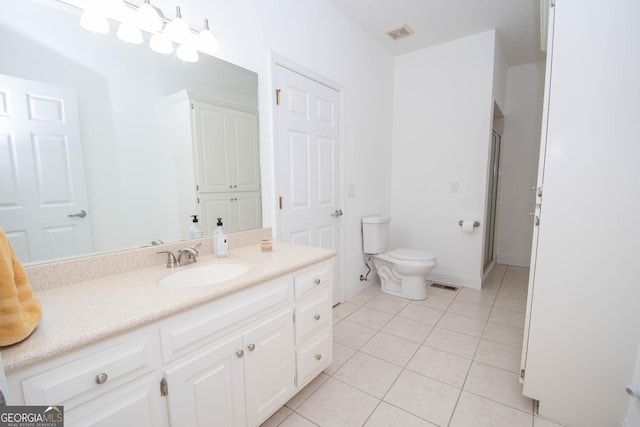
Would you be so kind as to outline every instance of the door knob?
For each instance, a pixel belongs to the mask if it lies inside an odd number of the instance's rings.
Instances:
[[[334,217],[339,217],[343,215],[343,213],[341,209],[337,210],[335,210],[335,212],[331,214]]]
[[[255,349],[255,344],[250,344],[249,343],[248,348],[250,351],[254,351]]]
[[[636,385],[628,385],[625,389],[625,390],[628,394],[628,395],[636,398],[640,398],[640,386]]]
[[[241,348],[240,350],[236,351],[236,354],[238,358],[242,358],[244,356],[244,352]]]
[[[84,210],[81,210],[81,211],[75,214],[69,214],[68,217],[73,217],[84,218],[87,214],[88,213]]]

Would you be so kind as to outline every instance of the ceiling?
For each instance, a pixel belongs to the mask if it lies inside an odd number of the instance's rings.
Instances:
[[[540,49],[540,0],[331,0],[341,11],[351,18],[373,38],[393,55],[406,53],[489,30],[495,28],[508,66],[520,65],[544,60],[545,55]],[[413,35],[394,41],[385,33],[407,24],[413,31]]]

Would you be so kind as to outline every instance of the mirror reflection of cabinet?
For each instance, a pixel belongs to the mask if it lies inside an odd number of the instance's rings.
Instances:
[[[205,235],[210,235],[216,227],[216,218],[223,218],[225,232],[234,232],[257,228],[261,223],[260,175],[259,160],[258,109],[187,91],[181,91],[168,98],[174,120],[171,126],[176,149],[177,186],[181,224],[181,238],[188,238],[189,217],[195,213],[199,215],[202,229]]]

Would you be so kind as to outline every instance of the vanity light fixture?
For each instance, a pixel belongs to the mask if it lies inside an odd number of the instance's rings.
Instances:
[[[195,40],[188,40],[181,44],[178,48],[176,54],[178,58],[186,62],[197,62],[199,59],[198,53],[195,47]]]
[[[143,43],[143,37],[140,29],[131,23],[126,21],[121,23],[118,29],[117,33],[117,37],[123,41],[133,44],[139,44]]]
[[[209,24],[208,19],[204,19],[203,30],[199,34],[196,41],[196,47],[201,51],[210,54],[217,52],[219,45],[217,40],[211,32],[209,28]]]
[[[190,39],[191,35],[191,31],[189,27],[186,23],[182,18],[180,6],[176,6],[176,17],[168,23],[163,31],[168,38],[182,44],[186,42]]]
[[[86,5],[81,18],[81,27],[97,33],[108,33],[110,29],[107,17],[120,23],[117,33],[118,38],[128,43],[139,44],[145,42],[141,30],[152,34],[149,45],[153,51],[163,54],[171,54],[174,50],[174,43],[178,43],[177,56],[182,60],[188,62],[197,62],[199,58],[198,51],[213,55],[218,49],[218,42],[210,30],[208,19],[204,20],[203,29],[199,32],[192,30],[187,23],[183,20],[180,7],[176,5],[176,17],[172,20],[166,19],[160,10],[151,5],[150,0],[143,0],[139,7],[130,3],[130,0],[83,0]],[[57,0],[59,1],[77,6],[77,0]]]
[[[110,30],[108,22],[100,7],[100,0],[92,0],[87,8],[82,12],[80,23],[82,27],[95,33],[105,34],[110,32]]]
[[[168,54],[172,53],[174,48],[171,40],[167,37],[165,33],[166,23],[164,23],[161,31],[154,33],[150,40],[149,47],[154,51],[158,53],[164,54]]]
[[[155,33],[162,30],[164,23],[162,19],[156,9],[150,4],[150,0],[144,0],[144,2],[140,5],[135,13],[135,21],[137,26],[141,29],[150,33]]]

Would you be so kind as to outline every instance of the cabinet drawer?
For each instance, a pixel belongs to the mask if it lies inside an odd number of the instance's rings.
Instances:
[[[297,383],[298,389],[302,387],[323,370],[332,362],[332,340],[331,327],[327,327],[321,331],[304,345],[298,348],[296,353],[297,369]]]
[[[63,405],[69,409],[109,389],[153,370],[156,363],[158,350],[155,335],[149,334],[119,344],[96,350],[96,352],[68,362],[21,381],[26,405]]]
[[[330,276],[330,268],[328,265],[324,265],[308,272],[295,276],[294,279],[295,296],[296,300],[301,298],[310,292],[318,288],[322,285],[329,282]]]
[[[329,295],[328,287],[324,285],[324,290],[317,295],[313,295],[298,305],[295,309],[295,329],[296,343],[300,343],[304,337],[312,333],[320,328],[324,325],[331,319],[331,305]]]

